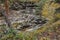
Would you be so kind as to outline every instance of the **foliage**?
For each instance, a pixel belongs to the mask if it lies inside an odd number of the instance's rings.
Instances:
[[[8,29],[8,32],[5,34],[4,34],[5,33],[0,30],[0,34],[3,34],[3,35],[0,39],[1,40],[60,40],[60,13],[56,13],[56,10],[54,10],[60,7],[58,3],[52,2],[50,1],[52,0],[40,0],[39,3],[36,4],[40,7],[35,9],[38,11],[40,11],[41,12],[36,12],[36,14],[39,13],[37,14],[41,13],[42,15],[40,16],[44,16],[43,17],[48,19],[49,20],[46,24],[41,26],[42,27],[38,29],[30,32],[24,31],[19,31],[19,33],[17,33],[17,31],[13,29]],[[20,24],[15,24],[17,23],[13,24],[13,26],[17,27],[16,26]],[[1,26],[0,27],[6,28],[5,27],[7,26],[5,25]],[[11,4],[14,0],[10,0]],[[57,19],[57,21],[54,20]],[[35,1],[37,0],[33,0]],[[41,10],[39,10],[39,9],[40,9]],[[4,31],[4,30],[3,29],[3,31]]]

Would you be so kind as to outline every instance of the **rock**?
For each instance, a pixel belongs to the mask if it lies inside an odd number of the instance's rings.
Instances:
[[[35,6],[35,3],[31,3],[31,2],[24,2],[25,3],[21,2],[22,3],[14,2],[10,7],[11,10],[10,10],[10,14],[9,15],[8,18],[11,21],[9,22],[12,26],[13,29],[15,29],[15,30],[19,30],[20,32],[21,30],[26,29],[28,30],[28,29],[31,29],[32,28],[32,29],[35,29],[40,27],[40,25],[42,25],[46,23],[45,19],[40,18],[40,16],[35,14],[36,11],[34,7],[37,7],[37,6]],[[5,21],[4,21],[5,22]],[[16,24],[15,23],[16,23]],[[15,25],[14,24],[15,24]],[[14,26],[13,26],[14,25]]]

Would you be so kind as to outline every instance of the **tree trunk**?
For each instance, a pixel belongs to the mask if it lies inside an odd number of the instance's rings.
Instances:
[[[8,0],[5,0],[4,6],[5,4],[5,9],[6,13],[4,14],[5,20],[9,28],[11,28],[11,23],[9,19],[8,18],[10,12],[9,11],[9,7]]]
[[[9,7],[8,0],[5,0],[5,6],[6,14],[8,17],[9,13]]]

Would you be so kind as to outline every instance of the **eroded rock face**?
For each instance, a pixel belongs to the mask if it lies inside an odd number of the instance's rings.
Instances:
[[[17,26],[16,27],[15,29],[20,30],[28,28],[33,28],[37,26],[37,25],[41,25],[40,26],[46,23],[47,21],[45,18],[43,21],[43,18],[38,18],[41,17],[36,15],[30,14],[23,14],[15,13],[19,15],[17,16],[11,17],[14,15],[10,16],[9,20],[10,19],[12,25],[15,23],[21,23]]]
[[[34,29],[38,28],[44,24],[47,23],[47,20],[42,17],[42,19],[40,15],[36,15],[35,12],[36,14],[36,9],[34,9],[38,6],[34,4],[36,3],[27,2],[21,3],[16,3],[16,2],[12,4],[10,8],[10,13],[8,17],[6,17],[10,20],[8,20],[10,23],[13,29],[17,30],[21,31],[19,30],[28,29]],[[6,22],[5,20],[3,23],[6,24]],[[21,8],[22,6],[22,10]],[[25,8],[24,9],[24,7],[25,7]],[[6,15],[5,14],[5,16],[6,16]],[[3,20],[4,20],[4,19],[3,18]],[[5,23],[4,23],[4,22],[5,22]]]

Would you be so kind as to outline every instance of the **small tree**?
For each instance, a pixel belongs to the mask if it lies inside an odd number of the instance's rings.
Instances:
[[[6,14],[9,15],[9,7],[8,0],[5,0],[5,6]]]
[[[8,20],[9,13],[10,15],[9,8],[8,0],[5,0],[4,4],[5,6],[5,10],[6,14],[4,14],[5,19],[7,24],[8,24],[8,27],[11,28],[11,23],[9,19]]]

